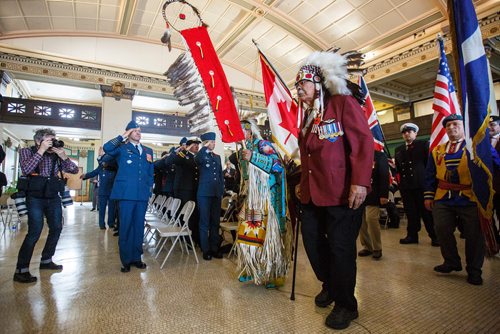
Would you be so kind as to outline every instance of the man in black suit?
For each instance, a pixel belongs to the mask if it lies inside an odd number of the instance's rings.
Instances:
[[[407,230],[407,236],[399,241],[402,244],[415,244],[419,242],[418,233],[421,228],[421,224],[420,219],[422,218],[428,234],[432,241],[432,246],[439,246],[434,229],[434,225],[431,213],[425,209],[423,192],[425,175],[425,170],[429,154],[429,143],[415,139],[419,130],[418,126],[412,123],[406,123],[399,127],[406,144],[397,147],[395,155],[397,171],[400,175],[400,191],[402,196],[404,207],[408,221]]]
[[[198,138],[194,137],[187,140],[185,148],[181,146],[168,159],[177,167],[176,169],[173,187],[174,197],[181,199],[181,207],[188,201],[196,201],[199,176],[198,167],[193,157],[199,152],[199,145],[201,142]],[[199,218],[198,209],[196,206],[188,222],[189,227],[192,232],[192,237],[194,242],[199,246]]]

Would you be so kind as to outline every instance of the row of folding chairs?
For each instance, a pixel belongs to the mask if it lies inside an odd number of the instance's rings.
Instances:
[[[193,241],[191,235],[192,233],[188,225],[189,220],[195,208],[195,201],[190,201],[186,202],[179,213],[177,214],[181,203],[180,199],[158,195],[151,203],[145,218],[145,234],[144,239],[147,245],[156,237],[156,247],[154,251],[155,257],[157,259],[163,249],[165,249],[169,240],[173,241],[162,263],[160,268],[163,268],[176,245],[179,244],[182,252],[186,251],[189,256],[189,244],[197,262],[199,262]]]

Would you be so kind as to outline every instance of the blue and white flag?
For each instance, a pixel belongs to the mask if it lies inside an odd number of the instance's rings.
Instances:
[[[448,0],[448,11],[450,16],[451,32],[455,39],[453,45],[456,46],[458,76],[464,121],[466,140],[466,147],[470,156],[469,163],[474,199],[478,206],[481,225],[486,244],[489,255],[499,252],[491,227],[493,190],[492,185],[492,164],[491,147],[489,138],[486,134],[491,108],[490,103],[491,87],[486,73],[490,73],[489,64],[484,49],[482,36],[473,4],[471,0]]]

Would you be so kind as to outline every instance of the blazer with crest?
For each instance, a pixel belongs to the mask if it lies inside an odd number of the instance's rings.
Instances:
[[[350,187],[352,185],[366,186],[369,193],[370,188],[374,149],[373,138],[362,109],[356,99],[347,95],[334,95],[325,98],[325,108],[323,118],[319,125],[322,133],[327,134],[328,138],[320,139],[319,133],[311,133],[312,125],[304,136],[300,132],[299,139],[299,145],[301,157],[301,166],[302,170],[300,186],[300,201],[304,204],[312,203],[317,206],[334,206],[347,205]]]
[[[148,201],[151,194],[154,178],[153,152],[151,148],[141,145],[142,149],[142,154],[140,155],[138,149],[131,143],[122,143],[123,139],[121,135],[104,144],[103,148],[106,153],[115,158],[118,166],[118,170],[114,182],[110,198],[118,200],[125,200]]]

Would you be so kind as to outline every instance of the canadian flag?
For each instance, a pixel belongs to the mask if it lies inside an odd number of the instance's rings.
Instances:
[[[298,113],[298,107],[289,90],[263,54],[259,50],[260,62],[261,60],[263,82],[268,114],[269,123],[273,141],[284,157],[284,154],[298,163],[300,158],[298,140],[300,119]]]

